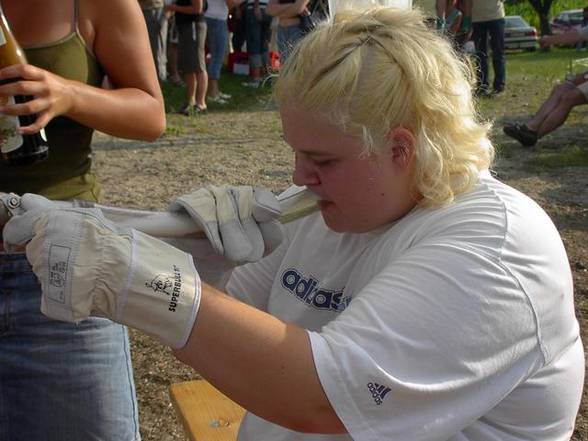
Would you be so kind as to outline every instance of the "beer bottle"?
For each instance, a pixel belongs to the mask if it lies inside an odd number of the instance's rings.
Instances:
[[[12,166],[19,166],[31,164],[44,160],[48,157],[48,145],[44,130],[31,135],[22,135],[18,133],[18,127],[31,125],[36,119],[36,115],[13,116],[0,114],[0,162]],[[6,18],[0,5],[0,68],[16,64],[26,64],[26,57],[11,31]],[[28,102],[32,97],[19,95],[12,97],[0,97],[0,105]],[[0,84],[18,81],[18,77],[1,81]]]

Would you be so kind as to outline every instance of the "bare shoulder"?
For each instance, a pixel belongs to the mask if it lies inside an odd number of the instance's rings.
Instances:
[[[92,0],[78,0],[80,8],[80,21],[87,21],[94,26],[95,29],[101,29],[103,25],[107,27],[115,24],[124,24],[130,20],[141,16],[141,11],[137,0],[102,0],[98,1]]]

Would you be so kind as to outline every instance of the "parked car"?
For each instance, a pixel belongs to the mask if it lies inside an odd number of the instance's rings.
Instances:
[[[578,30],[581,28],[583,20],[583,9],[574,9],[572,10],[568,10],[562,11],[555,16],[551,23],[551,32],[554,34],[561,34],[575,29]]]
[[[505,16],[505,49],[523,49],[533,51],[537,48],[538,40],[536,28],[530,25],[520,16]]]

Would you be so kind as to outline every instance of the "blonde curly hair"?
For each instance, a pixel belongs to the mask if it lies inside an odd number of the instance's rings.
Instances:
[[[437,206],[451,202],[456,195],[472,188],[478,180],[479,171],[489,169],[494,157],[494,149],[488,138],[489,124],[479,123],[471,93],[474,78],[469,64],[455,53],[448,41],[424,25],[421,12],[386,8],[379,8],[361,12],[351,10],[340,12],[330,21],[322,24],[298,43],[290,57],[282,68],[274,89],[274,96],[279,106],[292,106],[305,111],[321,113],[346,133],[364,138],[365,154],[377,153],[385,148],[391,128],[403,127],[411,131],[416,137],[414,183],[415,191],[422,196],[418,204],[425,206]]]

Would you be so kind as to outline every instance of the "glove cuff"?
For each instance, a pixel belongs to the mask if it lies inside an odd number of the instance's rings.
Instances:
[[[201,280],[190,255],[154,238],[132,229],[131,236],[131,248],[128,277],[122,291],[116,299],[118,303],[113,320],[140,330],[158,339],[164,344],[175,349],[182,348],[187,342],[196,319],[201,297]]]

